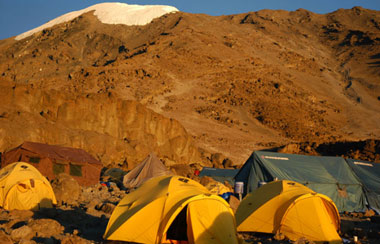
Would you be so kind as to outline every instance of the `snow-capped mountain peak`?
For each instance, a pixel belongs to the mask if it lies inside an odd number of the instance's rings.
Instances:
[[[15,40],[20,40],[52,26],[69,21],[87,12],[94,11],[94,16],[95,14],[102,23],[109,24],[142,25],[148,24],[155,18],[159,17],[168,13],[179,11],[177,8],[171,6],[161,5],[130,5],[123,3],[100,3],[81,10],[70,12],[54,19],[50,21],[45,24],[16,36]]]

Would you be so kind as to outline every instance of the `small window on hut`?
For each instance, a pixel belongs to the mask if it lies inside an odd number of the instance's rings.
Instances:
[[[82,176],[82,166],[80,165],[74,165],[70,164],[70,175],[75,176]]]
[[[57,175],[61,173],[64,173],[65,167],[65,165],[61,164],[54,163],[53,166],[53,171],[54,175]]]
[[[30,157],[29,160],[29,162],[34,163],[39,163],[40,162],[40,158],[38,157]]]

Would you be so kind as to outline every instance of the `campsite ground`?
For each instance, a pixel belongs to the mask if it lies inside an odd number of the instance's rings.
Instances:
[[[368,211],[365,213],[341,213],[341,228],[340,235],[344,242],[345,243],[379,244],[380,242],[380,216],[375,214],[373,211]],[[284,239],[280,236],[273,235],[260,233],[239,233],[239,235],[245,239],[249,243],[261,243],[265,244],[268,243],[279,244],[286,243],[290,243],[291,241]],[[301,239],[295,242],[295,243],[299,244],[314,243],[305,239]],[[357,237],[357,242],[353,241],[355,236]]]
[[[102,237],[112,211],[120,199],[125,196],[125,192],[112,185],[108,187],[99,184],[93,187],[81,188],[81,194],[69,204],[60,204],[56,208],[48,209],[42,209],[38,211],[16,210],[10,211],[0,210],[0,243],[5,244],[17,243],[21,244],[33,244],[37,243],[48,244],[88,244],[92,243],[103,244],[107,243]],[[358,243],[367,244],[372,244],[379,243],[380,237],[380,216],[376,215],[371,211],[364,213],[345,213],[341,215],[341,236],[348,243],[353,243],[354,236],[358,237]],[[247,233],[239,233],[239,236],[243,238],[247,243],[264,244],[283,244],[291,242],[269,234]],[[313,243],[307,240],[298,240],[298,244],[309,243]]]

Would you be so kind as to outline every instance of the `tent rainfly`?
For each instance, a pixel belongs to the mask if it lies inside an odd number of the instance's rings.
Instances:
[[[102,163],[97,160],[87,152],[81,149],[72,148],[33,142],[24,142],[23,144],[5,153],[4,154],[2,160],[2,167],[3,167],[11,163],[20,161],[27,162],[35,167],[45,176],[50,180],[54,179],[59,173],[66,173],[71,175],[81,185],[87,186],[96,184],[99,180],[101,170],[103,166]]]
[[[351,159],[346,159],[347,162],[361,182],[363,184],[364,192],[366,196],[369,207],[375,210],[380,214],[380,164],[366,161]]]
[[[57,202],[52,187],[46,178],[34,167],[28,163],[20,162],[17,162],[10,164],[0,170],[0,206],[7,210],[37,210],[41,208],[51,208],[53,204],[57,204]]]
[[[340,227],[340,219],[338,210],[332,200],[326,196],[315,192],[303,185],[292,181],[282,180],[271,182],[260,187],[245,197],[238,207],[236,214],[237,230],[243,232],[257,232],[277,234],[281,234],[293,241],[305,238],[316,243],[343,243],[338,234]]]
[[[226,201],[220,197],[209,193],[207,189],[197,182],[190,179],[178,176],[160,176],[151,179],[142,184],[138,189],[127,195],[118,203],[111,216],[105,231],[104,238],[109,240],[151,244],[166,243],[185,241],[190,244],[237,244],[238,242],[234,215],[230,207]]]
[[[173,173],[169,170],[166,167],[154,153],[152,151],[145,159],[129,172],[125,175],[123,179],[123,183],[124,187],[129,188],[135,188],[139,186],[144,182],[149,179],[154,177],[166,175],[173,175]]]
[[[254,190],[258,187],[260,182],[269,182],[275,179],[284,180],[292,180],[307,186],[316,192],[326,195],[332,199],[340,212],[346,211],[350,212],[359,211],[363,211],[366,209],[365,202],[365,196],[362,187],[362,185],[344,159],[339,157],[324,157],[300,155],[278,153],[262,151],[255,151],[246,162],[235,177],[235,182],[244,182],[244,195]]]

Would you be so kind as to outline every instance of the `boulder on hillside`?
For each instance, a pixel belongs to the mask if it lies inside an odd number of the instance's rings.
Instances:
[[[0,243],[5,244],[13,244],[13,242],[9,236],[2,230],[0,230]]]
[[[200,184],[202,184],[204,186],[208,184],[209,184],[209,183],[214,181],[215,180],[208,176],[204,176],[200,178]]]
[[[72,205],[77,205],[77,201],[79,197],[81,192],[81,188],[79,184],[74,178],[69,175],[65,173],[62,173],[57,176],[57,178],[53,180],[51,185],[52,185],[57,201],[58,206],[65,204]]]
[[[195,175],[194,174],[193,169],[189,166],[191,165],[185,164],[175,164],[177,165],[172,165],[170,168],[175,174],[186,177],[191,178]]]
[[[12,240],[17,242],[21,240],[31,240],[34,235],[33,229],[26,225],[23,226],[16,229],[13,229],[10,234]]]
[[[61,241],[61,244],[89,244],[94,243],[94,242],[84,239],[76,235],[69,235],[65,236]]]
[[[37,244],[34,240],[30,239],[32,240],[27,240],[23,239],[19,241],[18,244]],[[48,242],[44,241],[44,244],[48,244]],[[2,243],[1,241],[0,243]]]
[[[222,154],[220,153],[215,153],[211,155],[211,160],[214,166],[214,167],[219,168],[220,168],[221,164],[222,165],[224,158]]]
[[[371,209],[367,210],[366,210],[364,214],[365,217],[371,217],[375,215],[376,215],[375,211]]]
[[[295,154],[299,153],[300,149],[300,146],[298,144],[290,143],[292,144],[288,144],[278,150],[279,153],[282,153]]]
[[[12,210],[10,211],[9,212],[9,218],[13,220],[18,220],[23,221],[27,220],[33,216],[34,214],[34,212],[30,210]],[[4,212],[2,213],[5,215],[8,213]]]
[[[223,167],[226,169],[232,169],[236,167],[236,165],[235,167],[231,159],[227,158],[225,158],[222,163]]]
[[[57,236],[63,233],[63,232],[65,228],[57,221],[53,219],[33,219],[28,223],[28,227],[30,227],[33,232],[37,234],[37,236],[42,237],[46,237]]]
[[[239,199],[233,195],[230,195],[228,201],[229,204],[234,213],[235,213],[240,203]]]

